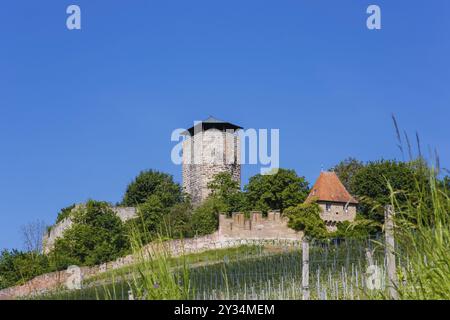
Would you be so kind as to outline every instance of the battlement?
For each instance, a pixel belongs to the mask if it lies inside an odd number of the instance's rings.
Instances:
[[[244,213],[239,212],[233,213],[231,218],[224,214],[220,214],[219,221],[219,238],[224,240],[231,239],[279,239],[300,240],[303,236],[303,232],[298,232],[288,227],[288,218],[282,216],[279,211],[272,211],[268,213],[267,217],[263,216],[262,212],[255,211],[250,213],[250,218],[246,218]]]

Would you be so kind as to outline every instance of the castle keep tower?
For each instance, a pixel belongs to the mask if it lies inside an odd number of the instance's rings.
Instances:
[[[216,174],[223,172],[229,172],[233,179],[241,184],[241,162],[240,139],[236,131],[243,128],[236,125],[210,117],[209,118],[196,124],[185,132],[186,139],[183,142],[183,160],[182,165],[183,187],[184,191],[190,195],[192,199],[192,203],[197,206],[209,196],[210,192],[207,186]]]

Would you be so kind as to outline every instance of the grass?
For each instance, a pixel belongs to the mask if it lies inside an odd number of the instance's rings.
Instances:
[[[265,244],[209,251],[173,257],[162,245],[159,251],[144,252],[142,243],[136,241],[132,246],[138,262],[134,265],[106,273],[90,280],[91,286],[79,291],[57,293],[39,298],[46,299],[129,299],[129,293],[136,299],[186,299],[203,300],[228,299],[261,300],[280,299],[302,299],[302,254],[299,246],[269,246]],[[428,184],[417,183],[417,195],[407,197],[407,204],[397,202],[398,191],[392,190],[391,201],[396,213],[395,222],[396,255],[398,283],[396,289],[401,299],[450,299],[450,200],[448,191],[444,189],[435,178],[434,172],[430,172]],[[310,242],[310,279],[309,286],[311,299],[330,300],[352,300],[389,299],[385,266],[385,246],[382,237],[376,239],[356,240],[314,241]],[[368,285],[367,267],[371,264],[366,255],[368,251],[372,253],[373,264],[377,266],[381,275],[379,288],[372,290]]]
[[[59,292],[39,298],[52,299],[128,299],[130,290],[135,299],[192,299],[196,300],[215,299],[301,299],[302,293],[301,283],[302,265],[302,255],[296,246],[277,247],[262,245],[260,246],[248,246],[210,251],[198,254],[192,254],[176,258],[159,253],[129,268],[108,274],[109,278],[104,278],[104,284],[95,286],[91,281],[91,287],[75,292]],[[366,299],[373,293],[364,289],[365,251],[368,247],[373,250],[377,246],[373,240],[365,241],[344,241],[311,243],[310,255],[311,279],[311,295],[313,299]],[[375,259],[382,259],[382,253],[379,249],[375,254]]]
[[[226,257],[229,259],[240,259],[242,255],[253,255],[258,254],[260,248],[256,246],[243,245],[238,247],[220,249],[208,250],[203,252],[186,254],[182,257],[177,257],[169,256],[167,262],[173,267],[178,267],[184,260],[189,265],[199,265],[215,263],[222,261]],[[129,265],[116,269],[107,271],[84,280],[84,285],[89,285],[93,283],[105,280],[125,278],[130,275],[130,273],[140,267],[138,264],[143,262],[139,262],[133,265]]]
[[[398,228],[397,236],[399,247],[398,255],[406,262],[406,267],[402,274],[402,278],[407,284],[399,288],[399,293],[402,299],[413,299],[417,300],[434,299],[450,300],[450,200],[448,191],[441,187],[435,177],[435,173],[431,169],[429,185],[417,184],[419,198],[409,200],[406,206],[400,205],[396,199],[396,193],[392,192],[392,203],[398,214],[397,220]]]

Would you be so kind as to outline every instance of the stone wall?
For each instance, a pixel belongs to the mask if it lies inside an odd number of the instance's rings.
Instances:
[[[183,188],[185,192],[191,195],[192,201],[194,206],[198,205],[207,198],[210,192],[207,186],[214,176],[222,172],[226,172],[230,173],[234,180],[241,183],[241,149],[240,138],[233,130],[224,132],[216,129],[211,129],[197,133],[193,136],[187,137],[183,144],[183,164],[182,168]]]
[[[167,241],[162,243],[153,243],[144,247],[142,256],[145,258],[162,250],[169,252],[173,256],[179,256],[182,254],[196,253],[204,251],[234,247],[254,241],[265,240],[276,240],[287,241],[296,243],[302,239],[303,233],[295,231],[287,227],[287,218],[281,216],[279,212],[269,212],[267,217],[263,217],[261,212],[253,212],[250,219],[246,219],[243,213],[234,213],[230,219],[225,215],[220,215],[219,226],[219,230],[213,234],[201,237],[189,239]],[[47,293],[60,287],[64,287],[67,280],[70,275],[64,271],[60,271],[39,276],[23,285],[5,289],[0,291],[0,300],[5,299],[15,299],[27,296]],[[82,268],[83,278],[86,278],[106,272],[106,271],[118,269],[136,262],[137,257],[133,255],[129,255],[110,262],[98,266]],[[61,234],[65,226],[71,226],[65,219],[54,234]],[[132,211],[119,211],[124,213],[124,217],[130,217]],[[280,245],[285,245],[285,242],[280,242]]]
[[[144,259],[159,252],[168,252],[174,257],[184,254],[195,253],[215,249],[219,249],[237,246],[241,244],[239,241],[222,241],[217,232],[213,234],[196,238],[180,240],[173,240],[160,243],[151,243],[143,248],[142,255]],[[60,271],[42,275],[35,278],[22,285],[0,290],[0,300],[21,298],[36,295],[44,294],[56,289],[65,287],[70,274],[65,271]],[[129,255],[111,262],[105,263],[101,265],[92,267],[81,267],[83,279],[98,275],[107,271],[114,270],[133,264],[141,259],[133,255]]]
[[[65,218],[65,219],[61,221],[57,224],[51,227],[45,235],[44,234],[43,241],[43,250],[44,254],[48,254],[54,246],[56,239],[57,239],[63,236],[64,231],[68,229],[72,226],[72,220],[69,218]]]
[[[350,221],[355,221],[357,209],[355,204],[349,204],[328,202],[329,207],[327,211],[327,202],[318,202],[321,209],[320,217],[324,220],[328,231],[337,231],[337,222]]]
[[[219,219],[219,237],[221,240],[236,239],[276,239],[297,240],[301,240],[303,236],[303,232],[298,232],[288,227],[288,218],[280,216],[280,212],[269,212],[267,217],[263,217],[261,212],[252,212],[250,215],[250,219],[246,219],[244,213],[233,213],[232,217],[230,218],[222,214]]]
[[[68,217],[61,221],[57,224],[51,227],[48,232],[44,235],[43,240],[43,253],[48,254],[53,248],[56,240],[62,237],[65,231],[69,229],[72,225],[72,221],[70,217]],[[124,222],[133,218],[137,217],[136,208],[132,207],[111,207],[112,211]],[[72,211],[78,210],[83,205],[77,205]]]
[[[65,271],[60,271],[41,275],[29,281],[22,285],[0,290],[0,300],[7,300],[33,296],[47,293],[48,292],[53,289],[53,290],[65,286],[66,282],[71,275]],[[88,277],[98,273],[98,267],[82,267],[81,270],[83,277]]]

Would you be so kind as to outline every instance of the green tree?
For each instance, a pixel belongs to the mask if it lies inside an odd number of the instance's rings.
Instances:
[[[357,239],[366,239],[371,235],[375,234],[381,231],[382,225],[373,220],[367,219],[358,214],[353,222],[348,221],[344,221],[337,224],[337,231],[331,234],[334,238],[341,238],[350,239],[348,238]]]
[[[412,195],[416,190],[416,184],[418,177],[417,172],[410,164],[402,162],[381,160],[379,161],[370,162],[355,174],[351,181],[351,189],[358,198],[359,202],[359,209],[364,217],[380,222],[384,220],[384,206],[390,203],[391,192],[389,185],[398,193],[398,200],[403,203],[408,195]]]
[[[294,170],[279,169],[276,174],[263,175],[259,174],[250,178],[249,183],[245,186],[248,202],[252,209],[258,209],[264,212],[271,210],[279,210],[282,212],[287,208],[298,205],[306,199],[309,190],[308,183],[304,177],[299,177]]]
[[[183,202],[175,205],[171,208],[169,212],[164,218],[163,233],[168,235],[172,238],[188,238],[193,236],[192,223],[191,224],[192,214],[192,205],[188,200]]]
[[[205,235],[210,234],[216,231],[218,227],[219,220],[218,218],[220,213],[225,212],[226,206],[224,203],[215,197],[211,196],[204,201],[202,205],[195,209],[192,215],[192,230],[194,235]]]
[[[129,249],[129,243],[126,235],[124,226],[119,218],[111,209],[108,203],[89,200],[86,204],[74,212],[72,218],[73,223],[71,227],[63,233],[63,237],[56,240],[52,256],[57,257],[59,261],[65,261],[68,263],[77,263],[83,265],[93,265],[111,261],[123,255]],[[60,263],[58,267],[64,267]]]
[[[162,236],[164,218],[166,217],[169,212],[170,208],[166,207],[157,195],[151,195],[146,201],[137,207],[137,218],[126,222],[127,234],[134,234],[140,237],[140,241],[144,244],[148,243],[158,236]]]
[[[229,173],[223,172],[225,173],[220,173],[215,176],[212,181],[208,183],[208,187],[211,191],[211,195],[222,201],[225,206],[224,212],[230,214],[233,212],[244,211],[248,211],[248,206],[246,197],[244,193],[240,190],[240,186],[239,182],[235,181]]]
[[[0,289],[22,284],[41,274],[53,271],[50,267],[48,257],[39,253],[33,252],[24,252],[16,250],[4,250],[0,255]]]
[[[353,194],[354,190],[352,190],[352,184],[351,182],[356,173],[360,171],[364,166],[362,162],[354,158],[350,157],[340,162],[329,170],[335,172],[343,184],[350,193]]]
[[[122,202],[122,205],[127,206],[137,206],[146,202],[150,196],[157,196],[165,207],[170,207],[177,203],[181,202],[183,198],[183,194],[180,185],[174,182],[172,176],[158,171],[149,170],[147,171],[142,171],[135,179],[132,183],[128,185],[127,189]]]
[[[285,214],[289,219],[288,226],[293,229],[299,231],[303,231],[306,236],[316,239],[323,239],[329,237],[324,221],[320,217],[321,208],[318,204],[314,202],[308,203],[303,203],[296,206],[286,209]]]

